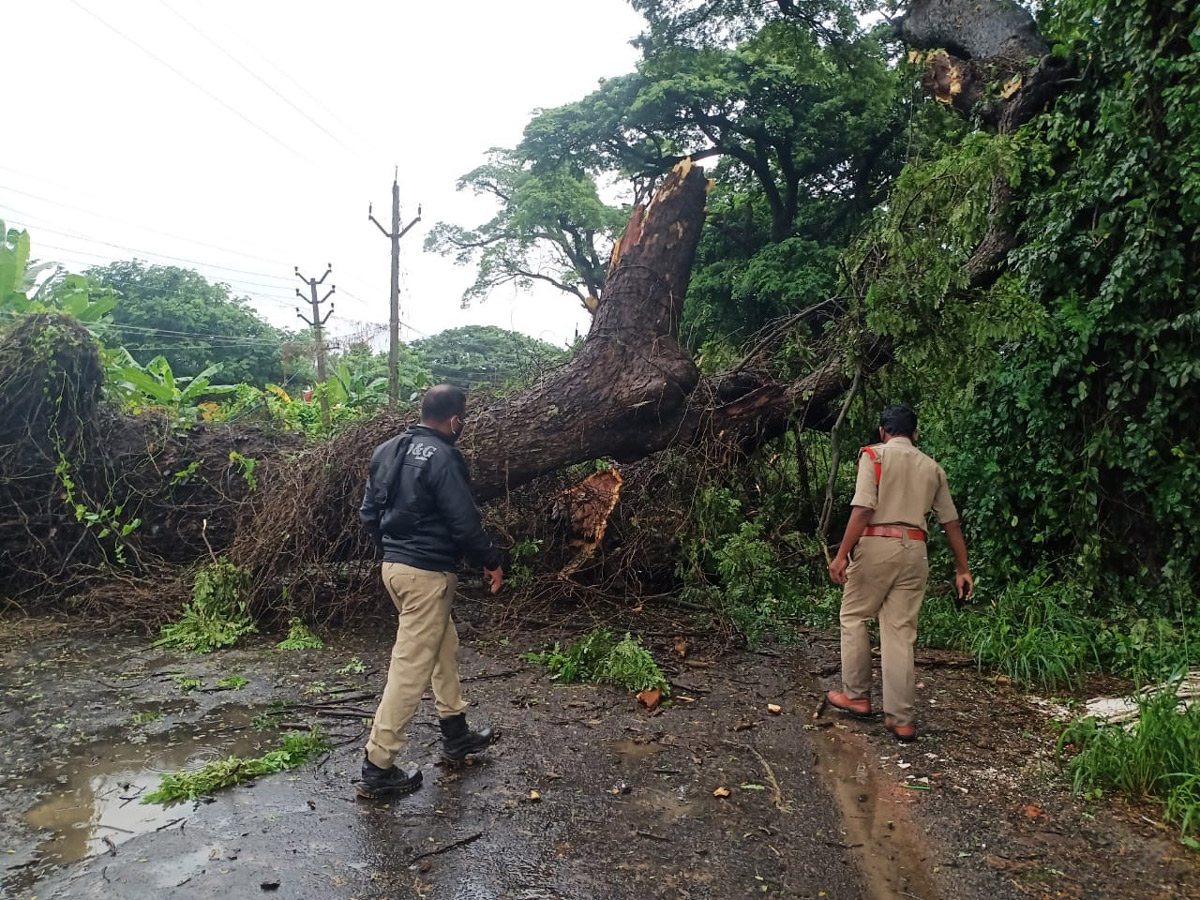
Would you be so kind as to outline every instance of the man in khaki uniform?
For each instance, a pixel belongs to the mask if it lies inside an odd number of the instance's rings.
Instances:
[[[914,741],[913,707],[915,694],[913,653],[918,615],[928,578],[926,514],[935,512],[945,531],[956,562],[956,590],[964,600],[974,591],[965,542],[943,468],[914,446],[917,424],[916,412],[905,406],[890,406],[881,414],[880,443],[862,449],[851,516],[836,557],[829,564],[830,578],[845,587],[840,616],[843,690],[827,691],[826,700],[835,708],[863,718],[872,714],[870,695],[872,678],[871,646],[866,621],[878,616],[881,644],[885,725],[900,741]]]
[[[364,754],[359,795],[371,799],[412,793],[422,784],[420,769],[404,770],[393,764],[404,745],[404,730],[414,714],[427,687],[431,685],[443,740],[442,757],[455,762],[487,748],[495,737],[490,729],[471,730],[467,725],[458,669],[459,640],[451,614],[460,558],[481,566],[493,594],[501,589],[503,557],[484,530],[470,488],[466,462],[454,445],[466,419],[465,392],[449,384],[431,387],[422,398],[421,422],[374,449],[359,519],[383,550],[382,578],[398,613],[397,634],[384,690]]]

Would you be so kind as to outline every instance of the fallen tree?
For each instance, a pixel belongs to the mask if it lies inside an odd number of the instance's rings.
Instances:
[[[754,363],[773,346],[770,338],[734,370],[705,378],[678,339],[678,325],[704,217],[708,181],[698,166],[686,159],[674,167],[647,208],[636,207],[612,259],[588,336],[574,359],[515,396],[472,411],[460,445],[472,464],[478,499],[486,502],[574,464],[604,458],[630,463],[669,448],[687,448],[718,441],[742,450],[757,446],[792,427],[829,428],[836,418],[836,402],[855,381],[891,359],[889,343],[866,336],[848,353],[843,344],[829,343],[825,359],[797,382],[782,382]],[[349,432],[279,475],[280,483],[253,500],[234,549],[234,559],[255,571],[259,603],[272,604],[286,591],[291,603],[309,604],[330,587],[330,572],[375,556],[359,526],[356,511],[370,450],[407,423],[386,416]],[[928,55],[926,85],[937,98],[968,112],[987,100],[986,119],[1005,133],[1014,131],[1051,102],[1069,81],[1070,66],[1048,55],[1029,13],[1011,0],[965,3],[960,0],[916,0],[896,28],[912,47],[941,50]],[[999,178],[993,185],[990,229],[966,264],[970,289],[980,289],[995,281],[1015,240],[1011,185]],[[982,84],[1000,71],[1016,81],[1004,97],[987,98]]]
[[[636,208],[614,254],[588,336],[574,359],[516,395],[474,410],[461,444],[473,468],[479,500],[500,498],[537,478],[601,457],[630,463],[667,449],[722,444],[739,452],[757,446],[792,427],[829,428],[837,418],[836,404],[853,382],[890,359],[890,345],[868,337],[826,344],[823,358],[802,379],[781,382],[764,363],[787,329],[818,313],[825,321],[842,311],[834,300],[794,317],[762,341],[741,365],[718,375],[702,376],[689,352],[679,344],[678,328],[693,261],[704,220],[708,181],[701,169],[685,159],[666,177],[649,206]],[[153,440],[143,437],[119,463],[100,461],[108,475],[107,486],[132,483],[126,471],[138,471],[144,479],[137,508],[147,511],[142,535],[162,541],[156,557],[187,561],[207,555],[199,530],[208,508],[215,526],[237,514],[237,528],[215,528],[208,538],[217,552],[226,549],[255,575],[255,599],[259,610],[285,604],[313,609],[331,591],[339,571],[356,575],[373,570],[374,551],[359,528],[356,512],[370,449],[407,424],[386,413],[263,473],[258,492],[237,491],[239,503],[199,503],[173,518],[157,509],[186,455],[178,451],[157,461]],[[1070,68],[1048,55],[1028,13],[1013,2],[964,3],[953,0],[917,0],[898,24],[898,34],[913,47],[929,50],[926,86],[940,99],[966,111],[986,106],[984,119],[1003,131],[1014,131],[1042,109],[1070,82]],[[966,265],[971,289],[984,287],[997,277],[1015,240],[1011,186],[999,178],[993,185],[990,229]],[[39,494],[44,503],[34,541],[45,545],[63,524],[82,535],[88,530],[45,491],[54,489],[54,457],[42,452]],[[33,578],[54,562],[65,571],[74,555],[55,552],[25,568]],[[990,98],[982,85],[993,82],[997,72],[1005,73],[1009,90]],[[79,389],[94,399],[97,390],[84,378]],[[213,470],[207,482],[219,485],[222,475]]]

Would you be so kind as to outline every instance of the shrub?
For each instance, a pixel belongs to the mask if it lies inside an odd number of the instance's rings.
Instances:
[[[300,618],[294,617],[289,620],[289,630],[287,636],[276,645],[277,649],[284,650],[322,649],[324,645],[322,640],[308,628]]]
[[[222,558],[202,568],[196,574],[191,601],[185,604],[180,621],[161,628],[161,636],[152,646],[204,653],[234,645],[244,635],[256,631],[256,627],[248,614],[245,596],[250,584],[250,573]]]
[[[658,689],[665,694],[669,694],[669,686],[664,675],[650,653],[627,633],[619,642],[609,628],[596,628],[563,650],[557,642],[551,650],[524,655],[526,660],[546,667],[553,675],[554,679],[564,683],[589,682],[614,685],[635,691]]]

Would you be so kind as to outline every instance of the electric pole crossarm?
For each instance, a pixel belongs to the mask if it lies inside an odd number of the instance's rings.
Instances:
[[[398,238],[402,238],[417,224],[421,221],[421,217],[419,215],[411,222],[399,233]]]

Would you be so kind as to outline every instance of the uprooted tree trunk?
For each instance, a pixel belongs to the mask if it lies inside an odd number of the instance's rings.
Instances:
[[[517,396],[491,406],[472,416],[461,444],[474,466],[476,491],[485,500],[556,469],[591,459],[637,460],[671,446],[685,446],[718,433],[759,441],[782,433],[794,413],[815,424],[827,418],[827,404],[845,388],[841,362],[822,368],[797,385],[785,385],[751,372],[702,378],[690,353],[678,344],[678,324],[703,221],[708,182],[700,169],[687,160],[675,168],[644,213],[637,209],[618,246],[587,340],[571,362]]]

